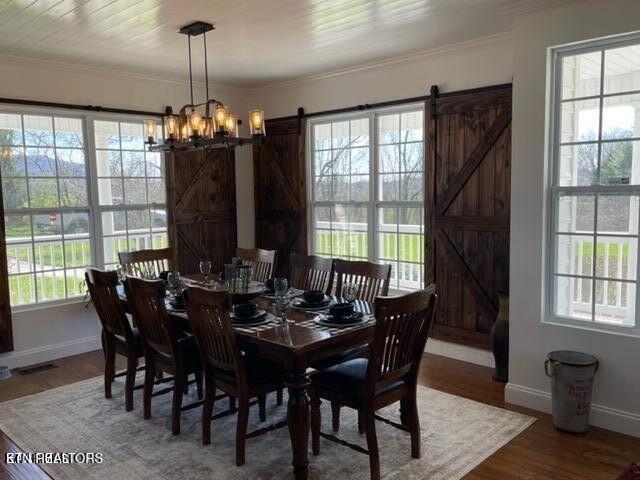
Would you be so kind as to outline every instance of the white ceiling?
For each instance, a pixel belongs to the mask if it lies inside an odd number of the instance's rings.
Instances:
[[[217,29],[208,35],[210,81],[217,83],[252,87],[345,68],[512,30],[513,16],[523,11],[544,8],[567,1],[560,0],[0,0],[0,54],[52,60],[183,79],[187,68],[186,37],[177,33],[179,27],[197,20],[213,23]],[[194,75],[203,79],[201,39],[194,38]]]

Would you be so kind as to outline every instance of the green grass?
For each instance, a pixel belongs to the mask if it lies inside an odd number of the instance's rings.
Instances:
[[[316,253],[341,257],[368,257],[368,235],[364,232],[351,233],[345,232],[332,232],[316,231],[315,245]],[[387,260],[396,260],[419,263],[424,256],[424,236],[415,234],[379,233],[379,258]]]
[[[35,302],[35,289],[37,289],[39,301],[59,299],[75,296],[81,296],[85,294],[85,288],[84,281],[79,274],[77,280],[71,275],[66,275],[66,281],[68,290],[65,297],[65,276],[60,272],[56,272],[57,276],[53,278],[51,272],[48,273],[39,275],[37,280],[30,274],[14,276],[9,276],[10,300],[12,305],[30,304]],[[19,287],[22,292],[22,299],[20,299],[20,294]]]

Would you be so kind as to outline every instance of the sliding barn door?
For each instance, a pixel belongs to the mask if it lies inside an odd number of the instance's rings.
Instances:
[[[213,273],[222,271],[224,263],[228,263],[234,255],[237,242],[235,194],[235,172],[233,152],[225,149],[219,149],[210,151],[182,152],[168,153],[166,157],[167,167],[167,201],[170,244],[174,250],[176,269],[182,273],[199,273],[198,262],[203,259],[211,259]]]
[[[306,173],[304,151],[305,147],[303,123],[300,118],[266,121],[267,136],[261,144],[253,147],[256,230],[256,247],[278,251],[278,261],[277,272],[288,272],[288,258],[291,253],[307,253]]]
[[[497,313],[499,292],[508,292],[509,257],[509,234],[511,131],[511,85],[438,98],[426,105],[428,142],[426,187],[427,201],[427,281],[437,283],[439,290],[439,303],[433,333],[434,338],[490,349],[489,333]]]

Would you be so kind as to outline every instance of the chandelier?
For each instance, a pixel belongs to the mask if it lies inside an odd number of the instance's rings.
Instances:
[[[150,151],[196,150],[200,149],[204,150],[222,148],[232,148],[246,144],[259,143],[265,134],[265,125],[264,112],[260,109],[252,109],[249,113],[249,124],[251,137],[243,138],[239,136],[238,128],[241,123],[237,115],[230,113],[227,106],[221,102],[209,96],[206,32],[213,30],[214,26],[209,23],[198,21],[180,28],[179,33],[186,35],[188,40],[189,79],[190,89],[190,103],[182,107],[176,116],[171,106],[166,107],[166,113],[163,119],[164,140],[158,138],[157,120],[150,119],[145,121],[146,143]],[[192,70],[191,37],[203,35],[206,101],[198,104],[194,103],[194,95]]]

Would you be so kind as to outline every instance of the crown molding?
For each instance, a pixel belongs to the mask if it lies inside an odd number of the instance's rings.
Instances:
[[[23,57],[14,55],[0,54],[0,65],[9,65],[45,68],[49,70],[68,73],[70,71],[92,74],[109,75],[116,78],[155,82],[180,87],[189,88],[189,83],[186,79],[182,79],[170,76],[162,76],[112,68],[95,66],[48,59],[41,59],[33,57]],[[209,88],[219,92],[234,94],[247,94],[247,88],[223,84],[214,84],[210,83]],[[193,81],[194,87],[205,89],[205,83],[201,81]]]
[[[248,89],[248,93],[253,95],[323,80],[350,75],[355,73],[380,69],[396,65],[407,64],[432,57],[456,52],[470,48],[502,43],[513,40],[513,31],[508,31],[501,33],[461,42],[458,42],[401,56],[396,56],[373,62],[366,63],[341,69],[334,70],[326,73],[304,76],[293,79],[280,82],[267,83]]]

